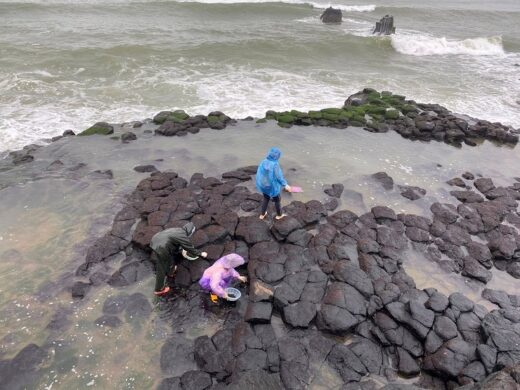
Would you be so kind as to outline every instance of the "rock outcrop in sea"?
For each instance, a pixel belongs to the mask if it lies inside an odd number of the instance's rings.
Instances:
[[[341,9],[336,9],[332,7],[329,7],[324,11],[320,17],[320,19],[323,23],[330,24],[340,24],[342,21],[342,13]]]
[[[395,34],[396,29],[394,25],[394,20],[393,16],[387,15],[385,15],[380,21],[376,22],[376,25],[372,33],[373,34],[384,35],[388,35]]]

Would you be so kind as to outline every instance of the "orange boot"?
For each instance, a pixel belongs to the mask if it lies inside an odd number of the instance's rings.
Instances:
[[[163,296],[169,293],[170,289],[170,288],[171,287],[167,286],[162,289],[163,290],[158,291],[154,291],[154,294],[157,296]]]
[[[218,296],[212,293],[210,293],[210,300],[214,303],[218,303]]]

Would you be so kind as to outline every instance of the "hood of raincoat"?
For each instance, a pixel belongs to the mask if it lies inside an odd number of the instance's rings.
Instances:
[[[275,147],[272,147],[269,151],[267,155],[267,159],[271,161],[278,161],[281,156],[281,152],[279,148]]]
[[[244,258],[237,254],[234,253],[227,255],[218,260],[218,263],[224,267],[224,268],[229,269],[237,267],[244,264],[245,262]]]
[[[196,228],[194,224],[192,222],[188,222],[188,223],[184,225],[182,229],[186,232],[187,236],[189,237],[194,233]]]

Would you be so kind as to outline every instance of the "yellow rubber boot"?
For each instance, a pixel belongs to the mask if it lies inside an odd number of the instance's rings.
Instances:
[[[214,294],[210,293],[210,298],[213,303],[217,303],[218,301],[218,296]]]

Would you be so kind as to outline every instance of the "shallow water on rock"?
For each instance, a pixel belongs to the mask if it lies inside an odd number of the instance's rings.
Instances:
[[[132,170],[136,165],[153,164],[160,170],[174,170],[187,179],[197,171],[209,176],[260,162],[270,146],[279,146],[283,152],[281,163],[289,183],[303,187],[303,194],[284,194],[282,202],[286,204],[293,200],[326,199],[322,185],[336,183],[346,185],[339,206],[361,214],[376,205],[387,205],[396,211],[430,216],[429,207],[433,201],[455,202],[446,181],[467,171],[491,177],[497,185],[512,183],[520,158],[517,149],[496,146],[487,142],[478,147],[455,148],[442,143],[411,142],[394,133],[374,134],[359,129],[303,128],[280,129],[273,123],[258,125],[253,122],[240,122],[222,131],[204,130],[199,134],[182,137],[157,137],[143,131],[153,129],[152,124],[134,130],[140,139],[129,144],[103,137],[71,137],[62,139],[34,153],[35,161],[0,173],[0,261],[0,359],[10,359],[30,341],[40,345],[60,339],[64,344],[55,348],[61,357],[46,369],[44,377],[35,388],[102,388],[109,385],[127,389],[151,388],[161,376],[160,351],[165,340],[171,336],[193,339],[205,333],[212,334],[220,324],[211,316],[201,320],[199,325],[181,332],[170,328],[168,320],[153,312],[151,316],[138,323],[122,318],[122,326],[112,329],[95,325],[105,299],[112,294],[141,292],[151,301],[152,277],[121,291],[108,286],[93,288],[82,302],[73,302],[69,291],[62,291],[84,259],[88,245],[107,231],[124,198],[145,175]],[[411,251],[405,262],[405,268],[419,288],[434,287],[447,294],[458,290],[480,303],[481,286],[470,284],[461,275],[447,274],[436,264]],[[494,277],[486,287],[515,292],[519,283],[503,272],[494,270]],[[425,197],[413,202],[401,196],[397,185],[420,186],[428,191]],[[60,333],[46,327],[60,309],[69,313],[70,326]],[[386,171],[395,181],[394,190],[387,191],[369,175],[380,171]],[[321,379],[316,379],[316,388],[334,387],[335,376],[324,370]],[[94,171],[112,170],[112,174]]]

